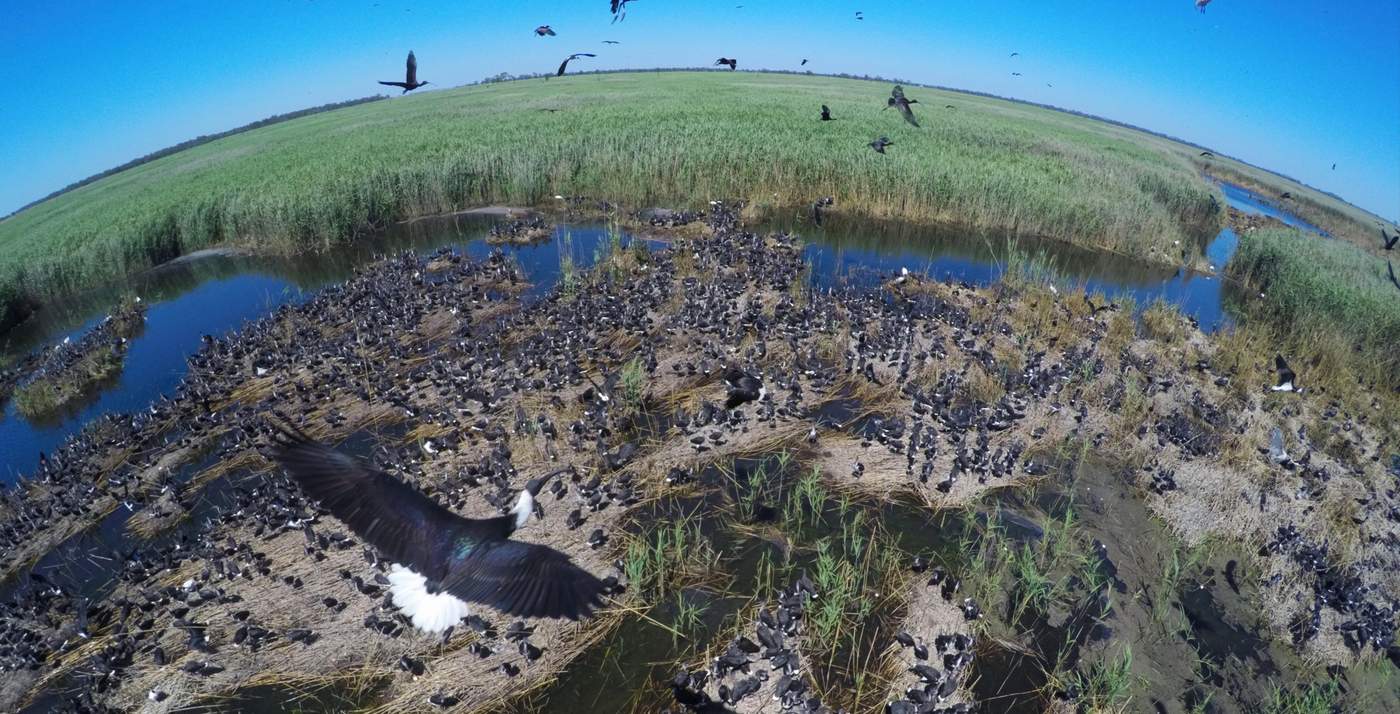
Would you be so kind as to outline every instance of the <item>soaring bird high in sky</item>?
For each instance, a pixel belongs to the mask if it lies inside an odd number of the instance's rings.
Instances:
[[[611,0],[611,12],[613,15],[613,21],[614,23],[620,20],[624,20],[626,16],[626,5],[634,0]]]

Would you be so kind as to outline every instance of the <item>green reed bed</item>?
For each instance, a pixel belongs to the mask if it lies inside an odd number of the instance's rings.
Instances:
[[[1393,388],[1400,383],[1400,354],[1395,351],[1396,336],[1400,334],[1400,291],[1388,279],[1386,261],[1369,255],[1350,243],[1326,239],[1290,229],[1268,229],[1242,234],[1238,250],[1227,269],[1263,298],[1247,300],[1247,311],[1267,318],[1274,327],[1282,344],[1304,364],[1316,364],[1330,371],[1347,370],[1368,381]]]
[[[13,305],[23,296],[49,297],[108,280],[211,244],[232,243],[271,253],[322,249],[398,219],[489,204],[550,205],[555,194],[592,196],[628,205],[703,206],[708,198],[737,198],[771,206],[800,205],[824,194],[836,197],[838,210],[921,222],[952,221],[980,228],[1047,237],[1167,262],[1180,260],[1179,242],[1214,230],[1221,218],[1213,194],[1182,155],[1095,121],[1009,102],[911,87],[923,128],[916,129],[883,109],[891,85],[859,80],[751,73],[610,74],[512,82],[431,92],[308,116],[217,140],[132,168],[42,203],[0,222],[0,298]],[[877,155],[865,145],[880,134],[896,142],[887,156]],[[815,118],[820,104],[829,104],[838,120],[824,123]]]

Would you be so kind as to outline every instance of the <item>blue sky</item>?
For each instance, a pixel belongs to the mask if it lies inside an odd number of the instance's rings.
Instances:
[[[416,50],[422,78],[446,88],[500,72],[546,71],[572,51],[598,52],[579,69],[707,65],[720,55],[739,57],[742,67],[794,68],[806,56],[812,71],[870,73],[1005,95],[1090,112],[1192,140],[1326,189],[1392,220],[1400,218],[1400,3],[1390,0],[1331,3],[1294,0],[1216,0],[1200,15],[1189,0],[836,2],[820,0],[635,1],[626,21],[611,25],[606,0],[512,3],[471,0],[247,0],[219,2],[72,0],[60,3],[12,3],[0,28],[0,216],[63,185],[164,146],[285,111],[377,93],[376,80],[400,76],[405,51]],[[539,40],[530,31],[543,22],[553,25],[559,36]]]

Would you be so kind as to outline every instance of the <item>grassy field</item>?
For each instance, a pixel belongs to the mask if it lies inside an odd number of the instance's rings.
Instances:
[[[1400,353],[1395,350],[1396,337],[1400,334],[1400,291],[1388,281],[1386,262],[1345,241],[1321,239],[1294,229],[1266,229],[1241,234],[1237,253],[1229,265],[1229,272],[1263,295],[1247,311],[1266,318],[1277,332],[1280,343],[1303,360],[1345,372],[1339,383],[1355,385],[1356,377],[1393,390],[1400,386]]]
[[[0,223],[0,301],[53,297],[215,244],[233,243],[271,252],[324,248],[390,221],[484,204],[547,204],[555,194],[579,194],[618,202],[630,207],[700,205],[710,198],[739,198],[766,205],[801,205],[830,194],[841,211],[921,222],[955,222],[1022,235],[1049,237],[1165,263],[1182,261],[1182,247],[1215,230],[1221,219],[1213,187],[1201,180],[1181,146],[1143,133],[1037,107],[937,90],[909,89],[924,127],[917,130],[883,107],[891,85],[857,80],[773,74],[676,72],[591,75],[476,86],[411,96],[318,114],[224,138],[118,173],[28,209]],[[883,157],[866,144],[882,134],[896,142]],[[837,121],[816,120],[822,103],[829,105]]]

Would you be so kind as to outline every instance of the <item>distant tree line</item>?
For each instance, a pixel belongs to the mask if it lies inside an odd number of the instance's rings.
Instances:
[[[275,115],[222,132],[200,136],[153,152],[73,183],[22,206],[6,216],[7,218],[37,204],[94,182],[103,178],[184,150],[243,132],[305,116],[386,99],[387,95],[375,95],[339,102],[335,102]]]

